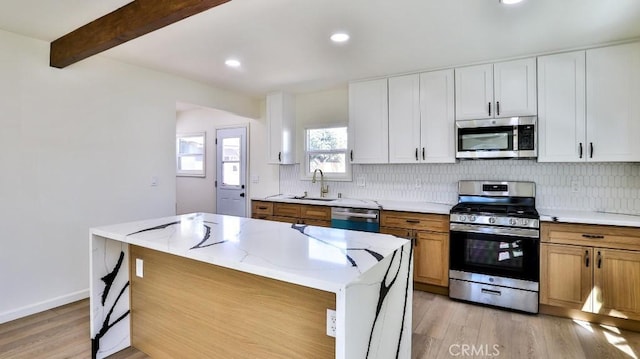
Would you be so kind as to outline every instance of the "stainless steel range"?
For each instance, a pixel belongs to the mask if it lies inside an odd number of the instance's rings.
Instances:
[[[483,181],[459,181],[459,200],[450,213],[450,247],[449,296],[453,298],[534,313],[538,312],[539,294],[539,215],[535,208],[535,182]]]

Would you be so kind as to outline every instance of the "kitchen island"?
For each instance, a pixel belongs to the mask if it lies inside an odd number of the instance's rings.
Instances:
[[[411,340],[413,248],[410,241],[393,236],[210,214],[198,213],[101,227],[91,229],[91,335],[94,358],[103,358],[132,345],[153,357],[253,358],[258,357],[283,358],[297,357],[314,358],[410,358]]]

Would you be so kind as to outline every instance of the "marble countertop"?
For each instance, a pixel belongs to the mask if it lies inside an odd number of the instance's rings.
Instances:
[[[357,281],[359,277],[385,258],[391,256],[409,241],[389,235],[284,223],[271,221],[203,213],[161,218],[92,228],[90,233],[103,237],[249,273],[336,293],[347,285]]]
[[[538,209],[541,221],[585,224],[608,225],[621,226],[640,227],[640,216],[635,215],[601,212],[570,210],[546,209]]]
[[[328,202],[326,197],[320,199],[313,197],[298,198],[294,195],[277,195],[261,198],[251,198],[254,200],[260,200],[277,202],[303,204],[333,206],[331,207],[346,207],[389,210],[396,211],[402,211],[441,214],[448,214],[453,204],[446,204],[416,201],[374,200],[347,198],[330,198]]]

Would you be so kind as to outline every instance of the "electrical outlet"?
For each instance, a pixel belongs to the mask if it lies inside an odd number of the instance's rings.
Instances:
[[[136,276],[143,278],[143,259],[138,258],[137,257],[135,262],[136,264]]]
[[[574,193],[576,193],[580,191],[580,184],[578,180],[573,180],[571,183],[571,191]]]
[[[149,184],[153,187],[154,187],[158,186],[158,177],[156,176],[152,176],[151,179],[151,183]]]
[[[366,179],[365,176],[361,175],[359,175],[356,179],[356,185],[359,187],[365,187],[366,183]]]
[[[332,337],[336,338],[336,311],[331,309],[327,309],[326,330],[326,335]]]

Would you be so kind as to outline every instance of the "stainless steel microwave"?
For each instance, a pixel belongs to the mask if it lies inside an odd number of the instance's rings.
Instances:
[[[518,117],[472,120],[456,120],[456,158],[463,159],[509,158],[537,158],[537,116],[528,116],[526,117]]]

